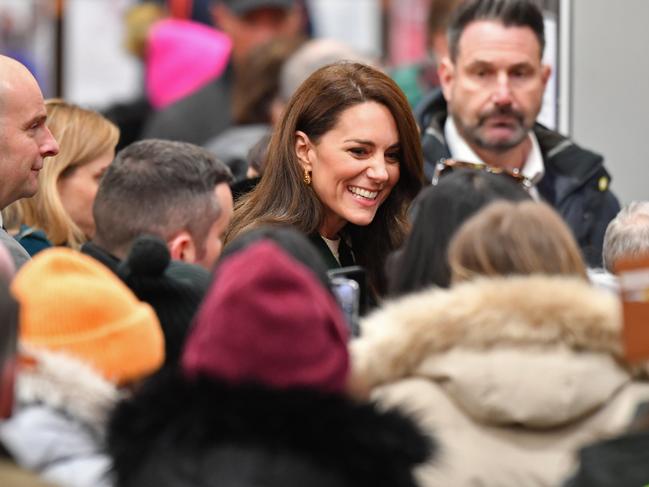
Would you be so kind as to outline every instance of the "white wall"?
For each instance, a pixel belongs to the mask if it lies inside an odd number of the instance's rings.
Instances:
[[[572,0],[573,8],[572,15],[571,134],[578,143],[605,155],[606,165],[613,177],[613,188],[623,204],[634,200],[649,200],[649,30],[646,23],[649,18],[649,0]]]

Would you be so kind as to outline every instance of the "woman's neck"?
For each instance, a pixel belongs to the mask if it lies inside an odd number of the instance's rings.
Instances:
[[[337,215],[332,215],[330,216],[326,216],[323,225],[319,229],[319,234],[322,236],[331,240],[335,240],[339,238],[339,232],[343,229],[347,222],[347,221],[343,219]]]

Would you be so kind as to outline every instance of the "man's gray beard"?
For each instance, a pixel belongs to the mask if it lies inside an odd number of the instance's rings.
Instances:
[[[479,125],[474,128],[467,128],[458,117],[452,115],[456,126],[459,133],[469,145],[474,145],[482,149],[498,153],[504,153],[516,147],[522,143],[528,135],[530,128],[526,128],[521,124],[522,129],[519,135],[510,141],[503,141],[496,143],[491,143],[481,138],[479,134],[480,127]]]

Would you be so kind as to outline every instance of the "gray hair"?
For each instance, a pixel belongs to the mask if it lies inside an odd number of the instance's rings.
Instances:
[[[324,38],[309,40],[288,58],[282,67],[280,75],[279,97],[285,104],[301,84],[316,70],[330,64],[342,61],[358,62],[370,66],[374,64],[371,58],[360,53],[348,45],[336,40]]]
[[[609,223],[604,237],[603,248],[603,255],[604,267],[612,273],[618,260],[624,258],[634,258],[649,254],[649,200],[640,202],[634,202],[622,209],[614,219]]]

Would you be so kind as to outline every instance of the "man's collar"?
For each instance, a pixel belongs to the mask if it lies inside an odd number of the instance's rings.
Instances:
[[[444,127],[444,133],[447,145],[453,158],[459,160],[472,163],[484,163],[459,133],[451,115],[449,114],[446,119]],[[524,164],[520,172],[535,185],[540,181],[545,172],[543,158],[537,138],[531,130],[528,134],[532,147]]]
[[[450,153],[454,159],[477,164],[484,163],[459,133],[455,124],[452,116],[449,114],[446,119],[444,126],[444,134]]]

